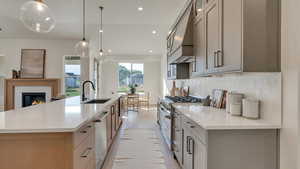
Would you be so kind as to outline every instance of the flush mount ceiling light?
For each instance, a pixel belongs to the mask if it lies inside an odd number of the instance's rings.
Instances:
[[[99,53],[100,57],[104,55],[103,44],[103,11],[104,7],[102,6],[99,7],[100,11],[100,19],[99,34]]]
[[[153,29],[152,34],[156,34],[157,32],[158,31],[154,30]]]
[[[75,52],[82,57],[86,57],[88,54],[89,49],[89,45],[87,41],[86,42],[85,33],[85,25],[86,27],[85,22],[85,0],[83,0],[83,26],[82,24],[83,28],[83,36],[82,40],[77,43],[75,47]]]
[[[27,28],[32,31],[40,33],[47,33],[53,30],[55,26],[55,20],[50,9],[49,8],[42,0],[32,0],[23,4],[20,10],[21,10],[20,15],[20,19]]]

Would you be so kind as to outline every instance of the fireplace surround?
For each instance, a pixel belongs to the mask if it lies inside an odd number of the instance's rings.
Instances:
[[[24,88],[27,89],[22,92],[41,93],[46,93],[46,99],[45,97],[46,102],[50,101],[51,97],[55,97],[59,95],[60,91],[60,79],[5,79],[5,90],[4,103],[4,107],[5,111],[11,110],[16,108],[16,97],[21,98],[22,98],[22,94],[16,95],[16,91],[17,91],[22,88]],[[18,108],[22,107],[22,101],[19,102],[21,103],[17,102],[18,106]],[[47,93],[51,93],[47,95]],[[21,100],[23,99],[19,99],[17,100]]]

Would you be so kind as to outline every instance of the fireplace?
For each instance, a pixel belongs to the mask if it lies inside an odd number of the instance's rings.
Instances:
[[[60,79],[5,79],[5,100],[4,98],[5,104],[5,110],[18,109],[23,107],[23,93],[45,93],[45,103],[50,102],[52,97],[58,96],[60,92]]]
[[[16,109],[33,105],[48,102],[50,102],[52,95],[52,91],[51,87],[47,86],[19,86],[15,87],[15,98],[14,96],[15,103],[15,107]],[[35,104],[34,102],[35,100]]]
[[[39,93],[26,92],[22,93],[22,107],[25,107],[37,104],[45,103],[46,101],[46,94],[45,92]]]

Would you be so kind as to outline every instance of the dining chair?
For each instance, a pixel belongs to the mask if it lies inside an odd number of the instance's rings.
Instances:
[[[128,94],[127,97],[127,112],[130,110],[138,112],[139,110],[139,95],[137,94]]]
[[[144,105],[145,106],[149,109],[150,105],[150,92],[145,92],[144,94],[139,97],[139,105],[142,106]]]

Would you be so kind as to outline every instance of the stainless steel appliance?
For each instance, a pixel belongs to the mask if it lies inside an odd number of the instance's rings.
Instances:
[[[107,113],[108,112],[104,112],[96,118],[95,119],[94,121],[95,125],[95,153],[96,169],[100,169],[102,166],[103,162],[104,162],[107,151],[107,143],[106,122],[105,117]]]
[[[175,103],[203,103],[204,99],[191,96],[181,97],[177,96],[173,97],[169,96],[166,96],[166,97],[160,100],[158,105],[158,109],[157,113],[158,123],[160,127],[161,133],[166,142],[168,146],[172,151],[176,150],[177,151],[180,147],[180,145],[176,145],[177,143],[175,139],[179,139],[180,135],[179,133],[176,133],[176,125],[175,118],[176,120],[176,115],[174,115],[174,111],[172,109],[172,104]]]

